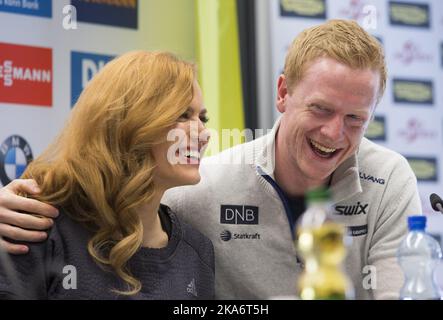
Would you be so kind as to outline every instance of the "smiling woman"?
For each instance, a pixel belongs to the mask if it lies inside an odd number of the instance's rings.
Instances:
[[[66,126],[59,137],[44,153],[28,166],[23,177],[36,179],[42,192],[34,198],[59,208],[61,215],[55,222],[44,245],[30,245],[30,254],[13,260],[23,284],[36,283],[35,290],[28,290],[33,298],[108,299],[119,297],[142,299],[177,299],[198,298],[209,299],[213,297],[214,262],[212,245],[208,239],[179,220],[169,208],[160,204],[160,200],[167,189],[177,186],[197,183],[200,179],[198,165],[172,164],[167,161],[167,151],[172,143],[166,139],[170,129],[179,129],[189,135],[189,127],[197,127],[199,134],[204,131],[205,112],[193,65],[178,59],[171,54],[139,51],[128,53],[110,62],[91,81],[81,95]],[[63,272],[65,265],[74,266],[78,276],[77,290],[66,289]],[[0,271],[0,292],[8,292],[13,295],[11,284]],[[197,152],[199,158],[206,143],[199,140]]]

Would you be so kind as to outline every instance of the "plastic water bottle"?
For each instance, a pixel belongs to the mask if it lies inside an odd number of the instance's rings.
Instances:
[[[304,261],[304,269],[298,280],[296,292],[299,297],[304,300],[347,299],[351,299],[355,296],[352,284],[347,275],[343,272],[342,263],[346,255],[346,248],[344,242],[344,236],[346,232],[344,225],[334,221],[331,211],[331,197],[329,191],[324,188],[319,188],[308,192],[306,196],[307,200],[307,209],[299,219],[296,230],[296,239],[295,244],[298,253]]]
[[[425,232],[426,220],[426,216],[409,216],[408,223],[409,232],[406,237],[402,242],[398,250],[398,260],[404,274],[404,284],[400,292],[400,299],[407,300],[436,300],[441,299],[439,291],[434,278],[434,272],[435,268],[442,256],[442,252],[439,243],[431,236]]]

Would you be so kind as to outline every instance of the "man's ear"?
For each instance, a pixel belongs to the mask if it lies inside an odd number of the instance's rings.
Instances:
[[[287,83],[286,78],[284,74],[281,74],[278,79],[277,90],[277,100],[276,102],[277,108],[280,113],[284,113],[286,109],[286,108],[285,104],[288,93],[287,87]]]

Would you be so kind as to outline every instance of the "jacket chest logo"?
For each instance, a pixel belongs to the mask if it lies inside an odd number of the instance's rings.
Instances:
[[[259,208],[255,206],[243,205],[221,205],[220,214],[220,224],[230,224],[251,225],[259,225]]]

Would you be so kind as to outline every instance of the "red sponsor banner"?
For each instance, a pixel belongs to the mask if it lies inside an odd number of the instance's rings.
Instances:
[[[52,107],[52,83],[53,79],[52,60],[52,49],[46,48],[9,44],[0,42],[0,103],[11,103]]]

